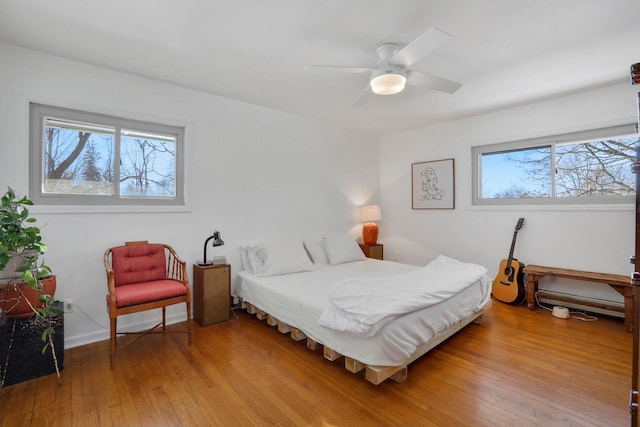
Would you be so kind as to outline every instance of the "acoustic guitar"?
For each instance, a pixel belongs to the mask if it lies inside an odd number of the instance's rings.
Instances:
[[[524,264],[513,258],[513,255],[518,232],[522,227],[524,223],[524,218],[519,218],[514,230],[513,237],[509,254],[508,259],[503,259],[500,263],[500,267],[497,275],[492,285],[492,293],[495,298],[502,302],[510,304],[518,304],[524,301],[525,296],[524,271]]]

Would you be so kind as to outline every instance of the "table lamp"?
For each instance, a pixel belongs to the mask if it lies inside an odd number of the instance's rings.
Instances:
[[[377,243],[378,231],[378,226],[372,221],[377,221],[381,220],[381,213],[379,205],[367,205],[359,208],[359,220],[366,223],[363,226],[363,243],[369,245],[374,245]]]
[[[213,240],[212,246],[216,247],[224,245],[224,241],[222,240],[220,236],[220,232],[216,230],[213,234],[213,235],[209,237],[205,240],[204,247],[203,261],[198,264],[201,265],[209,265],[213,263],[207,263],[207,246],[210,240],[214,239]]]

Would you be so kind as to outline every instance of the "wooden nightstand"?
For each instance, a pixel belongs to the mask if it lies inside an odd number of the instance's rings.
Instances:
[[[231,268],[229,264],[219,265],[207,265],[203,266],[193,264],[193,298],[194,320],[201,326],[207,326],[216,323],[229,320],[230,310],[230,284]]]
[[[376,259],[383,260],[383,244],[366,245],[368,244],[358,244],[366,257]]]

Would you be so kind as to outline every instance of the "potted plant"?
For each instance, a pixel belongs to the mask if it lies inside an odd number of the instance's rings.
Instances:
[[[38,260],[46,252],[47,247],[42,241],[39,228],[33,225],[37,219],[30,217],[27,207],[34,204],[26,196],[19,198],[10,187],[1,199],[0,214],[0,317],[32,318],[31,324],[41,332],[41,338],[44,343],[42,350],[42,355],[50,348],[53,358],[55,368],[60,384],[60,375],[53,337],[56,332],[56,327],[63,312],[59,309],[60,305],[54,298],[56,287],[56,277],[48,266]],[[0,388],[4,381],[4,375],[0,380]]]

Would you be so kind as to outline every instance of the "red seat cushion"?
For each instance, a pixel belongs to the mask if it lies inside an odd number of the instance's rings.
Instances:
[[[112,249],[112,267],[114,271],[114,281],[116,287],[129,284],[166,279],[166,259],[163,244],[142,244],[137,245],[120,246]]]
[[[187,291],[185,284],[177,280],[165,279],[145,282],[133,284],[121,285],[115,288],[116,303],[117,307],[123,307],[146,303],[175,297],[185,295]]]

